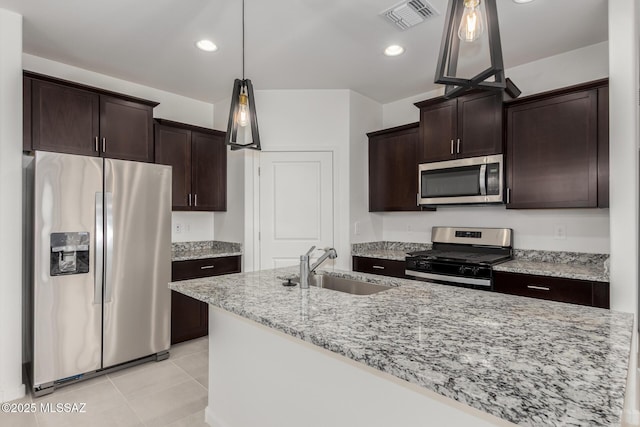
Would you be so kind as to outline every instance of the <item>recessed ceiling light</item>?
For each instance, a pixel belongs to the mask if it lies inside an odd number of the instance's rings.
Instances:
[[[397,45],[390,45],[384,50],[384,54],[387,56],[397,56],[403,53],[405,49],[401,46]]]
[[[208,52],[212,52],[217,50],[218,48],[216,44],[209,40],[204,39],[199,41],[196,44],[197,47],[202,50]]]
[[[514,3],[520,4],[529,3],[535,0],[513,0]]]

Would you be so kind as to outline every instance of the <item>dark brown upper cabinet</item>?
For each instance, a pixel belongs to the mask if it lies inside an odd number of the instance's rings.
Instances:
[[[40,150],[118,159],[148,162],[153,162],[153,109],[158,103],[102,90],[25,71],[23,84],[24,110],[24,151]]]
[[[155,124],[155,163],[171,165],[173,169],[172,188],[172,210],[209,211],[226,211],[227,150],[224,139],[226,133],[214,130],[166,120],[158,119]]]
[[[580,208],[608,206],[608,101],[607,80],[595,82],[543,93],[510,102],[506,105],[507,193],[507,208]]]
[[[420,109],[420,140],[418,156],[420,163],[432,162],[502,153],[502,94],[487,91],[468,94],[454,99],[434,98],[414,104]]]
[[[369,211],[373,212],[380,211],[416,211],[421,209],[417,205],[417,172],[418,168],[417,155],[419,140],[419,123],[406,125],[375,132],[368,133],[369,141]]]

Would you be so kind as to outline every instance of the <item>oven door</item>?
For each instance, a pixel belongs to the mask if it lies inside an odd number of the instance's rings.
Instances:
[[[503,203],[503,155],[498,155],[470,158],[423,164],[419,165],[419,205],[470,204]]]

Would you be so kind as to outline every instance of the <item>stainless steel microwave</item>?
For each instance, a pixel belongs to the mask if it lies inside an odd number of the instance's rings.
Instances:
[[[504,186],[503,167],[503,155],[496,155],[468,158],[447,161],[428,163],[419,165],[418,183],[419,187],[418,201],[420,205],[473,204],[503,203],[503,190]]]

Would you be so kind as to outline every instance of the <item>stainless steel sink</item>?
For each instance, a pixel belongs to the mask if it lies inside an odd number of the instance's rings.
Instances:
[[[368,295],[384,291],[392,288],[393,287],[366,282],[324,274],[312,274],[309,283],[311,286],[315,286],[347,293],[355,295]],[[300,282],[297,278],[293,281]]]

